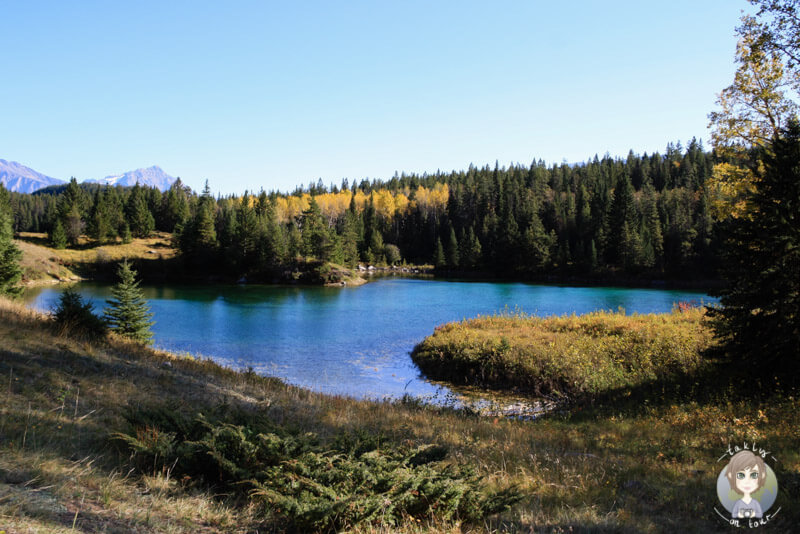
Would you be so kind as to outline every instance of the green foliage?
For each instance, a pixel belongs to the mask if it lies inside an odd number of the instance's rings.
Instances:
[[[130,268],[127,260],[121,263],[117,272],[120,280],[111,290],[114,299],[106,301],[109,306],[104,311],[105,318],[110,328],[117,333],[138,342],[148,344],[152,342],[152,334],[150,330],[152,314],[136,279],[136,271]]]
[[[459,248],[455,233],[452,227],[450,230],[447,249],[446,256],[446,264],[449,269],[458,269],[460,262]]]
[[[6,296],[15,297],[20,295],[22,289],[19,285],[22,276],[22,272],[19,262],[22,254],[13,242],[12,215],[9,202],[9,196],[4,186],[0,183],[0,296]]]
[[[50,236],[50,242],[53,247],[60,250],[66,248],[67,244],[67,237],[62,224],[60,220],[57,219],[54,224],[51,231]]]
[[[130,227],[126,220],[122,226],[121,232],[120,232],[123,244],[130,244],[133,240],[133,236]]]
[[[285,530],[303,532],[326,532],[366,525],[390,527],[409,517],[478,523],[487,516],[505,510],[522,498],[513,486],[500,491],[489,490],[473,469],[444,462],[446,450],[436,446],[405,447],[381,445],[380,438],[358,434],[342,434],[329,444],[321,444],[313,434],[292,435],[270,425],[217,423],[199,414],[194,420],[181,419],[162,410],[129,412],[130,432],[113,435],[133,453],[133,461],[144,471],[172,466],[175,474],[201,478],[208,484],[221,485],[229,491],[245,495],[262,506],[264,516]]]
[[[57,219],[60,223],[65,234],[67,242],[71,245],[76,245],[80,236],[83,232],[85,227],[84,214],[89,201],[86,192],[81,189],[76,180],[73,176],[58,201],[57,208]]]
[[[93,305],[89,302],[84,301],[80,295],[72,288],[67,288],[60,294],[58,303],[52,311],[54,326],[58,335],[64,335],[80,339],[95,340],[105,336],[107,329],[104,321],[93,312]]]
[[[437,327],[434,334],[415,347],[411,357],[428,376],[466,384],[475,384],[505,389],[520,389],[539,394],[559,396],[594,395],[605,391],[632,386],[694,372],[703,364],[702,352],[711,345],[711,332],[702,324],[702,311],[694,309],[663,315],[626,315],[622,313],[595,312],[587,315],[540,318],[521,315],[484,317]]]
[[[437,238],[434,252],[433,261],[434,266],[438,269],[445,268],[447,264],[447,262],[443,247],[440,239]]]
[[[800,265],[800,133],[800,125],[794,120],[788,129],[761,154],[766,170],[759,176],[758,189],[747,199],[747,211],[752,216],[727,220],[723,226],[726,235],[723,272],[729,286],[720,293],[721,308],[712,309],[715,332],[726,342],[729,353],[736,359],[751,362],[751,373],[772,376],[779,374],[797,382],[800,369]]]
[[[402,259],[401,253],[399,247],[393,244],[385,244],[383,252],[385,258],[388,265],[394,265],[400,262]]]
[[[155,220],[148,206],[146,196],[145,190],[137,184],[132,189],[125,207],[125,216],[134,237],[141,238],[149,237],[155,228]]]
[[[706,188],[714,164],[721,162],[693,138],[685,148],[669,143],[665,154],[628,155],[627,159],[597,158],[582,164],[546,166],[541,160],[528,166],[486,167],[435,175],[404,175],[385,182],[363,182],[342,193],[329,193],[318,183],[289,195],[263,192],[255,199],[248,195],[215,198],[207,186],[199,196],[178,182],[166,192],[145,188],[99,188],[92,199],[76,184],[67,185],[60,193],[14,194],[14,226],[20,231],[57,230],[53,223],[59,220],[68,242],[76,243],[86,220],[89,234],[100,241],[123,233],[127,222],[132,236],[149,234],[154,222],[159,230],[174,230],[185,268],[205,276],[224,275],[269,281],[280,277],[298,256],[355,267],[358,262],[391,263],[385,244],[396,244],[403,259],[411,263],[432,263],[450,271],[483,271],[505,277],[541,278],[552,275],[586,277],[640,276],[646,278],[714,278],[718,240],[710,215],[715,201]]]
[[[174,232],[176,227],[183,224],[188,219],[190,214],[187,189],[179,177],[162,198],[161,203],[161,216],[157,226],[161,230],[169,232]]]

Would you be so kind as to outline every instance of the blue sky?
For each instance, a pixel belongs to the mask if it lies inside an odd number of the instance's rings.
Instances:
[[[285,191],[318,179],[339,184],[342,179],[389,178],[395,173],[463,169],[470,165],[525,163],[541,158],[550,163],[583,161],[595,155],[663,151],[668,142],[708,137],[707,118],[719,91],[733,80],[736,25],[742,9],[751,11],[745,0],[562,2],[524,1],[268,2],[46,2],[33,0],[0,3],[0,63],[6,76],[0,85],[0,158],[17,161],[56,178],[97,178],[155,164],[199,190],[207,178],[213,190],[225,193],[277,189]]]

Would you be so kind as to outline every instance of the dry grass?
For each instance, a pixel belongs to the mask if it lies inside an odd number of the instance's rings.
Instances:
[[[258,510],[158,469],[142,474],[131,473],[107,435],[125,428],[124,413],[130,406],[159,405],[192,414],[234,408],[299,432],[312,431],[325,440],[343,431],[382,432],[390,441],[403,444],[439,443],[449,448],[449,460],[474,465],[490,485],[519,484],[528,497],[510,511],[482,526],[407,522],[393,529],[363,528],[361,532],[498,531],[523,532],[693,532],[728,531],[728,527],[716,517],[714,485],[720,466],[716,460],[729,443],[755,440],[769,447],[776,459],[781,515],[772,525],[774,531],[786,531],[800,519],[800,452],[800,402],[793,398],[774,398],[768,403],[728,400],[724,394],[714,402],[672,401],[636,408],[622,406],[555,415],[532,422],[480,417],[413,404],[364,402],[314,393],[250,374],[233,372],[205,360],[177,359],[170,355],[113,339],[103,344],[88,344],[51,335],[42,316],[5,302],[0,308],[0,530],[11,532],[67,532],[78,531],[101,532],[253,532],[260,527]]]
[[[76,272],[86,271],[99,264],[116,263],[124,259],[147,261],[173,259],[178,252],[172,245],[172,239],[170,234],[159,232],[154,233],[149,239],[135,239],[126,245],[121,242],[101,245],[83,236],[76,247],[59,250],[49,246],[47,234],[22,232],[18,237],[16,243],[23,253],[22,263],[24,280],[27,285],[78,280],[80,277]]]
[[[65,266],[55,250],[23,240],[16,240],[15,243],[22,252],[21,266],[23,271],[23,282],[27,285],[54,283],[70,281],[80,279],[77,275]]]
[[[412,356],[424,371],[432,377],[500,388],[515,388],[540,394],[559,396],[591,395],[616,389],[633,387],[644,383],[697,373],[704,362],[702,353],[712,345],[713,334],[705,324],[703,309],[691,308],[665,314],[632,314],[604,312],[544,318],[522,314],[487,316],[443,325],[416,347]]]

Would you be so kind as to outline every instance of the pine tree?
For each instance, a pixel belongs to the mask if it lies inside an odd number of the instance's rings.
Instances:
[[[368,255],[372,259],[371,263],[380,264],[385,263],[384,250],[384,242],[381,233],[377,228],[373,228],[370,233]]]
[[[547,234],[538,215],[533,213],[522,239],[522,253],[523,269],[530,272],[541,272],[550,263],[551,255],[551,250],[554,245],[554,236]]]
[[[460,263],[460,259],[459,248],[455,233],[455,232],[451,226],[449,237],[446,255],[446,262],[449,269],[457,269]]]
[[[610,232],[609,237],[610,260],[618,266],[629,268],[635,264],[636,253],[633,249],[638,237],[635,229],[638,225],[636,223],[636,209],[633,194],[633,188],[628,177],[623,174],[618,179],[615,186],[613,199],[611,206],[609,225]]]
[[[85,227],[85,223],[83,219],[83,213],[87,203],[86,193],[79,186],[76,179],[72,177],[66,188],[58,200],[57,207],[57,216],[65,233],[67,242],[72,245],[76,245]]]
[[[120,233],[122,240],[123,244],[128,244],[132,242],[133,238],[131,231],[130,226],[127,222],[122,223],[122,227]]]
[[[137,183],[132,190],[128,199],[125,209],[126,218],[130,225],[131,230],[134,236],[140,238],[148,238],[155,228],[155,221],[153,216],[148,207],[145,190]]]
[[[112,289],[113,299],[106,301],[109,306],[103,310],[107,322],[111,329],[119,334],[135,341],[147,344],[152,343],[152,334],[150,327],[154,324],[151,320],[152,314],[136,279],[136,271],[132,270],[127,260],[121,263],[117,272],[120,280]]]
[[[335,237],[322,216],[321,209],[313,197],[310,201],[308,209],[303,212],[302,217],[302,232],[303,252],[305,256],[312,256],[321,261],[326,262],[331,260],[335,246]]]
[[[183,224],[189,218],[189,208],[187,200],[187,194],[181,179],[177,178],[163,198],[161,212],[162,210],[162,225],[161,229],[168,232],[173,232],[176,226]]]
[[[733,357],[752,362],[749,367],[754,375],[758,372],[770,377],[779,372],[797,383],[800,379],[800,286],[800,184],[800,125],[794,120],[781,137],[772,141],[770,150],[760,151],[766,168],[758,182],[758,188],[748,199],[747,210],[751,217],[730,218],[723,226],[726,236],[723,273],[730,285],[720,293],[722,307],[712,309],[716,334],[728,342],[727,347]]]
[[[50,242],[53,247],[60,250],[66,248],[67,244],[67,237],[60,219],[56,219],[51,230],[50,235]]]
[[[433,259],[434,266],[438,269],[444,268],[446,265],[446,259],[443,247],[440,239],[437,237],[436,241],[434,254]]]
[[[341,244],[343,260],[345,265],[352,268],[355,267],[359,260],[358,247],[358,224],[357,220],[358,216],[354,210],[348,210],[345,215],[344,225],[341,235]]]
[[[21,279],[22,273],[19,263],[22,254],[13,241],[12,214],[9,199],[9,195],[4,186],[0,183],[0,295],[15,297],[21,294],[21,288],[18,283]]]

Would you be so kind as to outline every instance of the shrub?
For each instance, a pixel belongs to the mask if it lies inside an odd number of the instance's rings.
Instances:
[[[458,520],[473,523],[506,509],[522,498],[514,486],[499,491],[489,490],[472,468],[443,462],[447,450],[439,446],[401,447],[384,443],[372,436],[345,434],[322,447],[313,434],[291,435],[273,427],[257,428],[252,425],[213,422],[199,414],[193,421],[181,420],[160,410],[129,412],[130,432],[113,435],[132,453],[136,465],[145,470],[173,467],[175,475],[187,475],[241,494],[262,505],[264,515],[283,529],[302,532],[336,531],[362,524],[392,526],[409,516],[419,519]]]
[[[82,339],[94,340],[104,337],[107,331],[104,321],[93,312],[93,305],[86,301],[72,288],[66,288],[60,295],[58,304],[53,310],[53,321],[57,335],[67,336]]]

